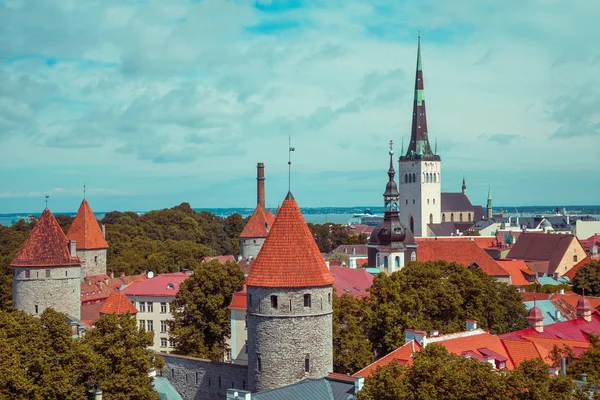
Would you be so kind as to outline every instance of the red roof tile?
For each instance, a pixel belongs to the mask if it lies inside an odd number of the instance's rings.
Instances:
[[[227,308],[231,309],[242,310],[246,310],[247,306],[247,305],[246,289],[244,285],[243,291],[235,292],[233,296],[232,301],[229,307]]]
[[[267,221],[263,210],[261,206],[258,204],[254,211],[240,235],[241,238],[266,238],[268,233],[267,228]]]
[[[77,214],[67,234],[67,238],[70,240],[75,240],[77,249],[105,249],[109,247],[108,244],[102,234],[102,231],[86,199],[84,199],[80,206]]]
[[[304,287],[333,285],[334,280],[325,262],[293,196],[289,192],[278,213],[272,228],[254,262],[246,280],[247,286],[274,287]]]
[[[201,262],[209,262],[213,260],[217,260],[223,265],[227,262],[236,262],[235,257],[232,255],[222,255],[220,256],[204,257]]]
[[[417,242],[434,241],[443,241],[456,242],[471,241],[478,245],[482,249],[488,248],[495,245],[496,241],[497,240],[495,236],[456,236],[452,237],[448,237],[428,238],[416,238]]]
[[[535,344],[530,341],[526,340],[518,339],[504,339],[502,341],[511,359],[516,367],[526,360],[535,359],[541,356]]]
[[[169,297],[174,297],[177,293],[182,282],[189,277],[188,273],[179,272],[177,273],[161,274],[154,277],[154,278],[132,284],[121,291],[128,296],[146,296]]]
[[[499,337],[486,331],[478,334],[474,334],[469,335],[468,331],[457,334],[450,334],[432,338],[428,338],[427,343],[430,344],[435,343],[443,345],[450,352],[460,356],[464,351],[472,351],[483,356],[496,354],[500,357],[497,361],[506,361],[502,358],[508,358],[508,354]],[[514,364],[509,358],[504,366],[508,369],[514,369]],[[458,338],[454,336],[459,335]],[[460,335],[461,333],[466,335]]]
[[[130,314],[136,314],[138,311],[126,295],[119,291],[115,291],[106,299],[98,311],[101,314],[115,314],[120,315],[129,313]]]
[[[345,267],[330,265],[330,271],[334,281],[333,285],[336,290],[336,294],[340,296],[346,293],[358,298],[366,297],[369,296],[368,288],[370,288],[374,279],[374,276],[363,269],[353,269]]]
[[[45,209],[27,238],[11,262],[11,266],[16,267],[38,266],[43,267],[80,265],[81,262],[78,256],[71,257],[69,250],[69,242],[58,223],[52,214],[49,209]]]
[[[509,273],[506,271],[480,247],[473,240],[435,240],[420,238],[416,238],[417,244],[417,261],[421,262],[443,260],[450,262],[455,262],[463,265],[466,267],[476,264],[482,271],[491,276],[509,276]]]
[[[272,227],[275,217],[272,212],[271,209],[268,209],[267,214],[266,212],[265,218],[268,224],[269,229],[271,227]]]
[[[397,362],[403,365],[412,365],[412,353],[420,351],[421,347],[416,341],[412,341],[395,350],[359,371],[353,375],[354,377],[361,376],[366,377],[372,374],[378,367],[382,367],[391,363],[392,362]]]
[[[600,316],[597,311],[592,314],[592,320],[588,322],[581,318],[561,322],[557,322],[544,326],[543,332],[538,332],[534,329],[530,327],[522,330],[499,335],[503,339],[518,339],[525,336],[548,338],[566,339],[570,340],[587,341],[587,336],[586,332],[593,332],[596,334],[600,334]]]
[[[573,292],[565,292],[564,294],[556,293],[552,294],[550,297],[551,300],[561,300],[567,303],[575,309],[581,297],[577,294]],[[592,310],[596,310],[600,309],[600,297],[594,297],[586,296],[585,298],[589,301],[591,306]]]
[[[99,274],[85,277],[80,283],[80,293],[82,305],[99,302],[107,298],[115,291],[123,288],[133,282],[141,281],[147,279],[147,275],[143,274],[128,276],[123,276],[111,278],[108,274]]]
[[[98,302],[97,303],[87,304],[82,304],[80,310],[80,319],[83,321],[89,321],[89,326],[93,325],[100,316],[99,309],[102,305],[102,303]]]
[[[553,234],[533,232],[527,232],[520,235],[518,239],[513,245],[507,257],[510,258],[542,262],[548,262],[548,271],[543,271],[549,275],[553,275],[571,243],[577,238],[573,235],[569,234]],[[539,272],[533,266],[529,267]]]
[[[520,294],[523,302],[529,301],[540,300],[549,300],[550,298],[550,294],[546,293],[526,292],[521,292]]]
[[[528,268],[526,263],[522,260],[497,260],[497,263],[505,270],[509,273],[511,277],[511,281],[512,285],[517,286],[523,286],[527,285],[532,284],[527,278],[527,276],[535,276],[535,273]]]

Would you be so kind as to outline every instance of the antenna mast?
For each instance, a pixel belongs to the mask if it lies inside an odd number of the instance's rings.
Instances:
[[[48,203],[49,195],[46,194],[45,197],[45,206],[46,204],[45,208],[48,209]]]
[[[289,149],[288,152],[288,192],[292,191],[291,190],[291,152],[295,151],[295,148],[291,146],[291,134],[288,138]]]

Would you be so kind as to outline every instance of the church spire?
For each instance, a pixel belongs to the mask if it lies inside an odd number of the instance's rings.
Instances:
[[[491,186],[489,186],[488,191],[488,195],[486,207],[487,214],[488,218],[492,218],[493,214],[492,213],[492,203],[491,190]]]
[[[405,157],[409,158],[439,160],[439,157],[433,153],[428,139],[428,135],[425,104],[424,95],[424,88],[423,73],[420,42],[420,34],[419,32],[418,41],[417,61],[416,72],[413,111],[412,126],[410,143],[407,150]]]
[[[397,189],[397,185],[394,179],[395,175],[395,171],[393,167],[393,142],[391,139],[389,143],[390,151],[389,149],[390,163],[388,173],[389,180],[386,186],[386,189],[383,195],[384,197],[384,207],[386,213],[390,211],[398,212],[398,208],[399,194]]]
[[[466,187],[467,189],[466,184],[465,178],[463,175],[462,186],[462,194],[466,194]]]

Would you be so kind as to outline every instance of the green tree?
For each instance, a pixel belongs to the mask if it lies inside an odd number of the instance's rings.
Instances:
[[[596,296],[600,296],[600,261],[596,260],[592,260],[587,264],[580,267],[577,271],[573,281],[573,291],[581,295],[585,289],[585,295]]]
[[[588,333],[588,338],[590,345],[588,351],[581,355],[580,358],[568,364],[567,372],[575,379],[581,379],[581,374],[586,373],[588,376],[588,380],[593,381],[600,384],[600,338],[592,333]]]
[[[187,355],[215,360],[221,360],[226,349],[226,339],[230,334],[230,314],[228,308],[234,292],[242,289],[245,275],[237,263],[227,262],[225,266],[215,260],[201,264],[194,269],[192,275],[181,284],[179,291],[173,302],[174,307],[172,336],[177,354]]]
[[[374,355],[371,344],[366,333],[366,324],[364,320],[364,310],[365,306],[364,302],[356,298],[345,293],[340,297],[334,294],[333,303],[333,357],[334,371],[340,373],[353,373],[370,364],[374,361]]]
[[[507,374],[507,384],[511,394],[517,399],[522,400],[553,399],[567,399],[576,398],[577,390],[576,386],[570,378],[563,375],[555,377],[550,377],[548,371],[548,367],[541,358],[523,361],[515,370]]]
[[[89,390],[99,388],[103,393],[103,398],[107,400],[124,400],[128,399],[151,400],[159,400],[158,393],[154,391],[152,384],[152,378],[148,375],[153,371],[161,370],[164,364],[161,358],[146,348],[152,345],[154,333],[139,328],[135,317],[129,314],[118,316],[114,314],[105,314],[96,321],[96,328],[91,330],[83,337],[82,342],[93,354],[87,353],[84,374],[86,378],[86,385]],[[91,364],[91,359],[95,360],[95,364]]]
[[[338,260],[343,261],[348,267],[350,264],[350,259],[348,254],[342,253],[331,253],[333,254],[329,254],[326,258],[326,260]]]
[[[442,333],[462,331],[466,320],[475,318],[482,328],[488,329],[493,333],[502,333],[524,328],[526,324],[526,310],[518,294],[511,286],[497,281],[477,268],[468,269],[458,264],[438,261],[425,263],[411,262],[401,270],[390,274],[380,274],[376,276],[370,290],[371,294],[367,301],[369,306],[366,311],[369,319],[369,337],[379,357],[388,353],[404,343],[404,331],[410,328],[428,331],[436,328]]]

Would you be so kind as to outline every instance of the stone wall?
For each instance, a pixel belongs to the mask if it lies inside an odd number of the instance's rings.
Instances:
[[[332,286],[294,289],[248,287],[248,357],[249,389],[254,392],[267,390],[295,383],[305,378],[322,378],[333,370],[332,351],[332,307],[331,302]],[[311,294],[311,307],[304,307],[304,294]],[[271,307],[271,295],[277,296],[277,309]],[[305,361],[309,359],[309,371],[305,372]]]
[[[157,353],[165,362],[165,366],[162,373],[177,390],[184,400],[222,400],[226,398],[226,393],[227,389],[232,388],[247,390],[248,385],[247,372],[247,366],[228,363],[216,362],[208,360],[176,355],[161,353]]]
[[[247,258],[251,257],[256,258],[266,238],[240,238],[240,251],[242,258]]]
[[[101,274],[106,274],[107,254],[107,249],[96,249],[88,250],[78,249],[77,254],[80,258],[82,262],[82,277]]]
[[[72,317],[79,319],[81,306],[80,293],[81,266],[63,266],[61,267],[13,267],[13,307],[25,311],[33,315],[40,315],[47,307],[52,307],[57,311],[65,313]],[[34,309],[37,304],[38,312]],[[46,271],[50,272],[49,278]],[[26,276],[29,270],[29,277]]]

